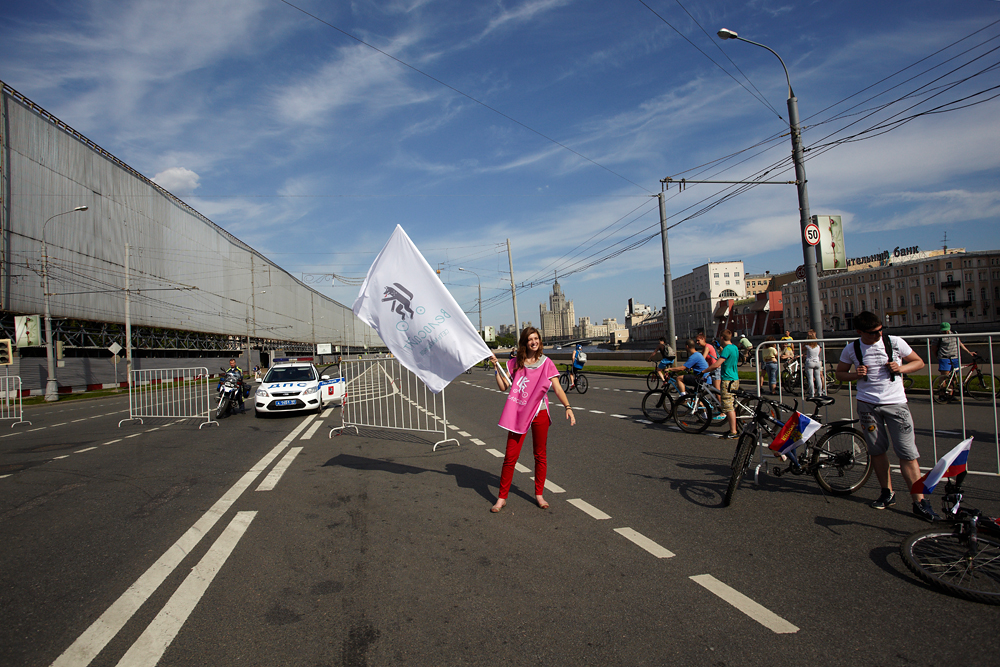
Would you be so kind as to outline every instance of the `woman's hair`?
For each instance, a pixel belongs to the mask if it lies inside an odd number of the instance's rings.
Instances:
[[[542,346],[541,348],[542,338],[541,334],[535,327],[526,327],[521,333],[518,344],[516,365],[514,370],[516,371],[525,367],[525,362],[528,353],[527,344],[529,336],[533,333],[538,335],[540,344],[539,353],[541,354]]]
[[[774,335],[768,335],[765,339],[765,343],[768,342],[775,341],[776,339]]]
[[[815,330],[811,329],[807,330],[806,338],[809,339],[816,340],[817,336]],[[815,348],[820,345],[817,343],[807,343],[806,346],[811,348]]]

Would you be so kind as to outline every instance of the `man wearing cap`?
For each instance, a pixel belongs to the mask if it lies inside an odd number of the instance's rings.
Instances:
[[[960,341],[956,332],[952,330],[949,322],[943,321],[940,325],[940,333],[945,334],[936,340],[933,347],[933,352],[939,359],[939,375],[943,376],[954,370],[959,370],[961,365],[960,356],[960,348],[971,356],[972,352]]]

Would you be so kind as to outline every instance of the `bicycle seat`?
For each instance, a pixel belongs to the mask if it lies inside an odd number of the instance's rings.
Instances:
[[[836,402],[834,398],[827,396],[816,396],[807,398],[808,401],[816,404],[817,408],[833,404]]]

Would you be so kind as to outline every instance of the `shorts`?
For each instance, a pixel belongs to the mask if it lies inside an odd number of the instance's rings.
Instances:
[[[572,368],[574,372],[578,372],[582,370],[583,369],[583,365],[582,364],[578,365],[577,364],[573,364]]]
[[[916,447],[912,417],[907,404],[875,405],[858,400],[858,408],[861,428],[870,456],[878,456],[887,453],[890,439],[894,450],[900,460],[915,460],[919,458],[919,453]]]
[[[960,360],[956,358],[939,358],[938,370],[941,372],[947,372],[959,369],[961,365]]]
[[[733,381],[724,381],[721,385],[721,408],[723,413],[733,412],[735,409],[735,397],[734,392],[739,389],[739,380],[735,380]]]
[[[666,369],[669,365],[669,360],[665,358],[660,360],[657,364],[657,369],[660,370]]]
[[[712,381],[718,380],[721,381],[721,366],[709,372]]]

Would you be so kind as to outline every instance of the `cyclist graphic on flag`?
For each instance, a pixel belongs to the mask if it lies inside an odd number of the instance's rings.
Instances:
[[[382,302],[391,301],[395,304],[389,309],[401,315],[401,319],[405,320],[407,312],[412,320],[414,313],[410,305],[414,294],[398,283],[393,283],[394,286],[385,286]],[[399,292],[406,293],[405,297]]]

